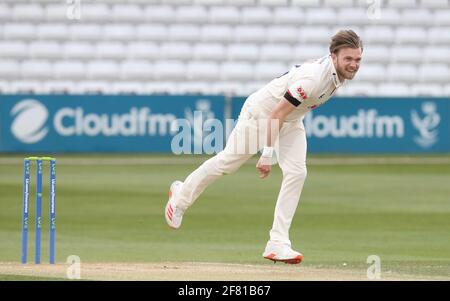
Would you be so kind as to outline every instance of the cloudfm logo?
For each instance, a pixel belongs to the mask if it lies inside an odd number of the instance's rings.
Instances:
[[[439,141],[439,134],[438,127],[440,123],[441,119],[440,115],[439,115],[436,103],[428,101],[422,104],[421,108],[422,112],[411,111],[411,118],[414,128],[418,131],[419,135],[414,137],[414,141],[423,148],[429,148],[435,144]]]
[[[32,99],[24,99],[13,107],[10,114],[14,119],[11,126],[11,131],[15,138],[24,143],[31,144],[38,142],[44,138],[48,132],[48,128],[44,126],[48,117],[48,111],[45,106],[36,100]]]

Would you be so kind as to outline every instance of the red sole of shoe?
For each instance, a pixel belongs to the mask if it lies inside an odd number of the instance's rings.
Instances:
[[[303,258],[302,256],[297,256],[297,257],[290,259],[280,260],[269,257],[263,257],[265,258],[274,262],[274,263],[279,262],[284,262],[286,264],[298,264],[302,262]]]

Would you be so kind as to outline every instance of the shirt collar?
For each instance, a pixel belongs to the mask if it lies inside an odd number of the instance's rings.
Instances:
[[[333,61],[331,57],[331,55],[329,55],[329,60],[331,68],[331,78],[333,82],[337,89],[338,88],[345,84],[346,80],[340,81],[339,76],[338,78],[337,72],[334,65]]]

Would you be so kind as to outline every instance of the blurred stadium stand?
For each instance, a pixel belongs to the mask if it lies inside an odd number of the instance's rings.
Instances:
[[[67,19],[68,5],[66,1],[40,0],[3,0],[0,4],[0,93],[81,93],[134,94],[166,93],[171,94],[222,93],[246,96],[266,82],[286,71],[291,65],[327,54],[330,37],[340,28],[352,28],[362,37],[365,47],[361,69],[355,80],[339,91],[339,95],[396,96],[450,96],[450,5],[448,0],[382,0],[378,18],[368,18],[371,4],[364,0],[123,0],[71,1],[81,3],[80,20]]]

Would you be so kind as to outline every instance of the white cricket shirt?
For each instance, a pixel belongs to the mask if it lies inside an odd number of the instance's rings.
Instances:
[[[297,107],[285,118],[285,122],[296,121],[303,118],[306,113],[328,101],[335,93],[337,89],[344,84],[345,80],[341,82],[337,74],[330,54],[319,59],[309,61],[293,67],[286,73],[279,77],[274,79],[256,92],[249,96],[249,110],[255,117],[262,118],[268,117],[272,110],[278,102],[285,98]]]

